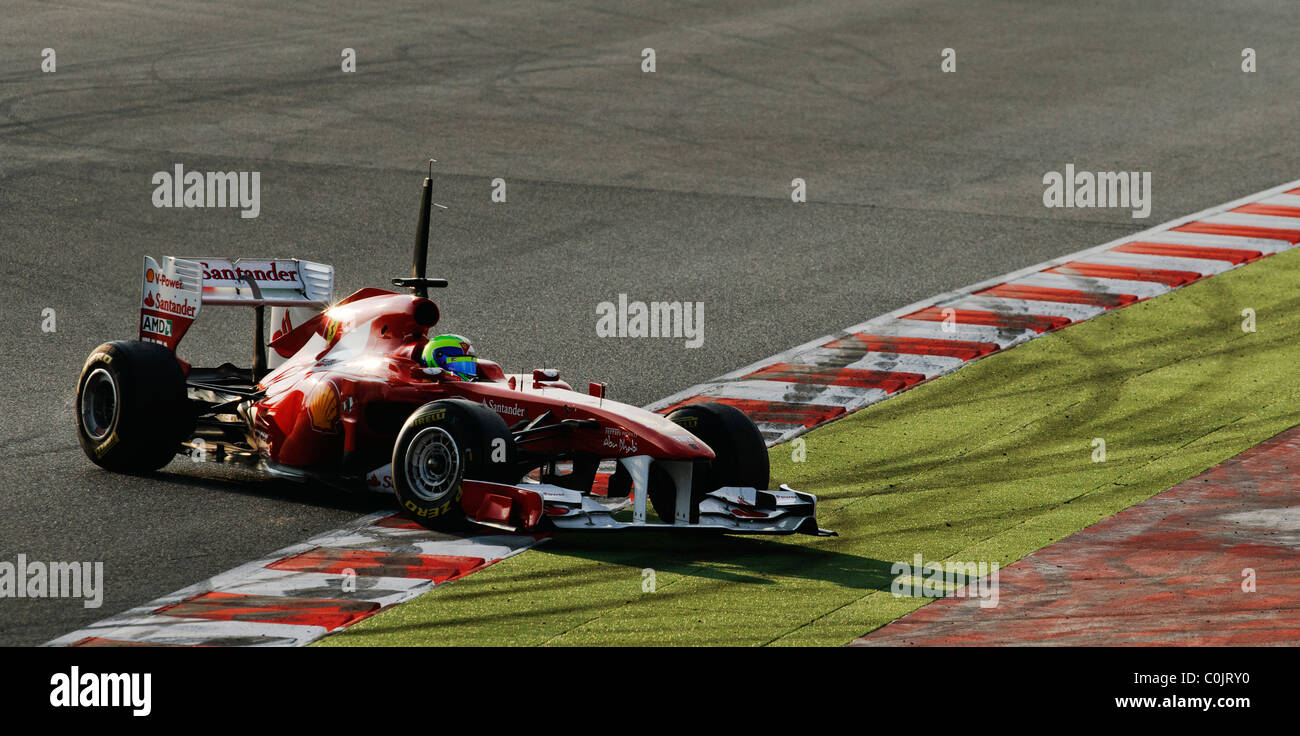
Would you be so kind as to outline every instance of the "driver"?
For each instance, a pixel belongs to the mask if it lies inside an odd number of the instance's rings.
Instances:
[[[429,339],[425,346],[421,355],[421,361],[427,367],[437,367],[462,380],[471,381],[477,377],[477,359],[475,350],[467,338],[454,334],[444,334]]]

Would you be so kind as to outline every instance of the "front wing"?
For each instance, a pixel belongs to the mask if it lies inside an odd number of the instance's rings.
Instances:
[[[470,520],[483,525],[514,531],[529,531],[548,528],[577,531],[603,531],[636,529],[691,530],[738,534],[786,534],[801,533],[819,536],[833,536],[834,532],[819,528],[815,516],[816,496],[783,486],[778,490],[758,490],[753,488],[727,487],[716,489],[700,501],[698,521],[678,519],[668,523],[649,522],[645,517],[644,494],[634,494],[637,500],[603,499],[551,484],[529,483],[514,485],[467,480],[463,484],[462,504]]]

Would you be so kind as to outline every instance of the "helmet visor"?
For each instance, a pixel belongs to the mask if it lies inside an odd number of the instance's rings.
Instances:
[[[477,362],[475,356],[458,355],[460,356],[445,356],[440,362],[441,366],[445,369],[458,374],[464,377],[475,377],[477,374]]]

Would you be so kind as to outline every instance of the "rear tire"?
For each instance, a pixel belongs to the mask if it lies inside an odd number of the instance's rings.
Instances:
[[[696,403],[674,411],[666,417],[686,429],[710,447],[716,455],[712,461],[696,463],[692,475],[692,506],[690,519],[693,524],[699,520],[698,504],[709,492],[725,486],[752,487],[762,490],[767,489],[770,481],[770,468],[766,444],[754,423],[743,412],[729,405],[717,403]],[[660,469],[657,475],[652,467],[648,496],[660,518],[671,523],[675,516],[676,490],[668,474]]]
[[[97,465],[113,471],[137,473],[151,472],[165,466],[177,453],[194,426],[193,411],[187,397],[184,371],[172,351],[161,345],[140,341],[115,341],[98,346],[88,357],[79,379],[76,400],[76,413],[79,442],[86,456]]]
[[[446,529],[458,524],[465,518],[461,503],[463,481],[467,478],[495,482],[510,482],[514,465],[512,433],[498,414],[476,403],[462,399],[443,399],[423,405],[409,417],[399,433],[394,449],[392,464],[395,495],[403,511],[429,529]]]

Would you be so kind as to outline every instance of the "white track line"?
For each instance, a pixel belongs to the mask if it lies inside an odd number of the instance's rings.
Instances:
[[[1300,218],[1272,216],[1229,212],[1204,218],[1204,221],[1210,223],[1279,229],[1300,230]]]
[[[1292,248],[1291,244],[1285,240],[1248,237],[1178,232],[1155,233],[1140,240],[1147,242],[1254,250],[1269,254]]]
[[[1204,274],[1217,274],[1235,267],[1232,262],[1206,259],[1196,259],[1180,257],[1133,254],[1121,252],[1094,253],[1080,259],[1078,262],[1175,271],[1189,271]]]
[[[1083,321],[1106,311],[1104,307],[1082,304],[1077,304],[983,296],[968,296],[946,303],[942,306],[955,308],[997,312],[1001,314],[1058,316],[1068,318],[1074,321]]]
[[[1300,208],[1300,195],[1288,194],[1280,194],[1260,200],[1260,204],[1292,207],[1296,208]]]

